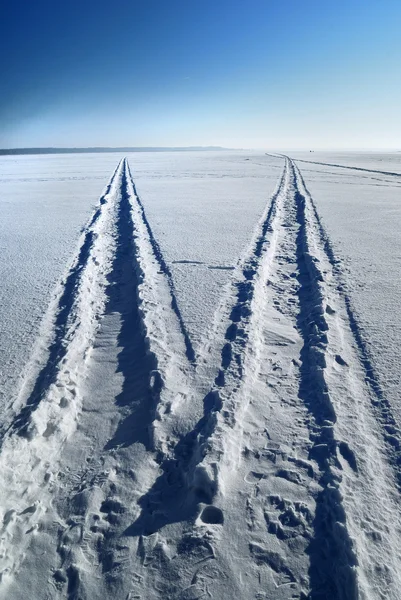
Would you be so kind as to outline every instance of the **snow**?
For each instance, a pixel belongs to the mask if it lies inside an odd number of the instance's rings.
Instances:
[[[255,224],[273,191],[282,167],[282,159],[275,159],[259,153],[219,152],[182,153],[164,153],[159,156],[128,155],[138,193],[142,199],[154,233],[161,246],[166,260],[170,264],[185,322],[195,345],[199,344],[219,301],[223,287],[243,250],[249,242]]]
[[[198,344],[203,330],[208,324],[229,273],[213,267],[232,268],[251,235],[254,223],[260,215],[277,179],[281,160],[270,160],[261,153],[168,152],[162,153],[135,153],[128,156],[140,194],[144,193],[144,201],[155,232],[173,273],[187,325]],[[2,322],[0,352],[1,365],[0,406],[9,406],[21,369],[27,362],[43,316],[57,282],[65,271],[81,230],[118,160],[118,154],[86,154],[80,155],[65,155],[2,157],[0,161],[0,200],[2,207],[0,230],[2,248],[0,301]],[[182,260],[197,260],[203,264],[173,263]]]
[[[401,174],[401,152],[356,152],[341,152],[315,151],[311,152],[297,151],[292,151],[288,153],[302,164],[303,169],[308,168],[308,164],[320,163],[327,168],[327,165],[351,167],[356,175],[363,176],[363,173],[355,173],[355,168],[357,170],[383,172],[397,174]]]
[[[52,155],[48,156],[3,156],[0,160],[0,201],[2,217],[0,221],[1,256],[0,263],[0,315],[1,325],[0,362],[1,366],[0,383],[0,407],[9,406],[21,371],[28,360],[43,317],[57,283],[61,278],[74,252],[81,230],[92,211],[118,160],[116,156],[70,155],[66,156]]]
[[[350,296],[371,355],[380,378],[380,382],[397,415],[397,420],[401,425],[401,382],[399,366],[401,362],[401,321],[398,316],[401,303],[401,288],[399,278],[401,262],[401,238],[399,228],[401,216],[401,154],[375,156],[370,154],[355,157],[349,154],[342,155],[313,153],[313,160],[324,160],[329,163],[352,164],[376,170],[382,169],[400,173],[399,177],[387,176],[374,172],[361,172],[299,162],[299,166],[305,178],[308,188],[316,202],[319,213],[328,230],[337,257],[344,260],[345,266],[344,273]],[[302,159],[309,158],[309,154],[303,154]]]
[[[395,308],[400,292],[393,270],[400,241],[394,217],[399,211],[397,156],[296,154],[295,160],[256,152],[135,153],[122,160],[116,154],[4,158],[1,162],[1,195],[8,221],[2,224],[9,254],[3,256],[3,296],[2,376],[6,382],[0,460],[0,598],[144,598],[151,600],[329,598],[333,600],[399,598],[400,583],[400,545],[401,436],[396,389],[398,349],[390,346],[399,326]],[[21,274],[26,285],[17,289],[26,319],[16,319],[17,302],[11,292]],[[378,291],[366,301],[366,286]]]

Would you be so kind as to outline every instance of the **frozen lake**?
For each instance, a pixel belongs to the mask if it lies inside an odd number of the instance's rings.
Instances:
[[[46,310],[56,285],[69,265],[75,250],[81,230],[92,211],[118,160],[117,156],[66,155],[44,156],[3,156],[0,160],[0,240],[1,248],[0,271],[0,351],[1,355],[0,382],[1,405],[8,405],[14,395],[16,382],[32,350],[41,320]]]
[[[253,229],[277,183],[283,161],[258,152],[173,152],[169,153],[135,153],[128,156],[136,187],[146,209],[151,226],[172,272],[183,316],[195,346],[199,343],[210,321],[231,271],[250,240]],[[8,404],[15,390],[16,381],[29,356],[40,323],[56,284],[66,269],[81,231],[119,159],[118,154],[96,154],[2,157],[0,161],[0,199],[2,214],[0,234],[2,252],[0,261],[1,283],[1,402]],[[384,387],[398,408],[401,404],[399,363],[401,364],[399,307],[401,303],[400,267],[401,263],[401,237],[399,233],[401,210],[401,178],[375,173],[368,170],[401,173],[401,154],[295,152],[290,155],[300,160],[299,165],[340,258],[344,258],[352,298]],[[360,171],[328,166],[328,164],[354,166],[367,171]]]
[[[344,258],[345,276],[348,281],[351,297],[366,340],[378,371],[384,389],[393,404],[401,424],[401,346],[399,342],[401,338],[401,282],[400,277],[401,263],[401,153],[387,154],[364,153],[317,153],[291,153],[295,158],[363,168],[367,171],[357,171],[303,162],[298,163],[337,253],[338,258]],[[400,174],[398,177],[381,174],[375,171],[387,171]]]
[[[27,595],[50,598],[112,598],[249,600],[329,597],[334,600],[398,598],[401,581],[400,555],[401,447],[400,351],[401,171],[399,154],[296,153],[291,157],[244,151],[133,153],[124,158],[115,153],[4,157],[0,159],[0,337],[2,428],[0,452],[0,598],[25,599]]]
[[[173,273],[184,318],[196,344],[210,322],[223,287],[242,251],[250,241],[253,229],[275,187],[283,161],[267,157],[262,153],[218,152],[135,153],[128,156],[136,185],[148,213],[149,220]],[[88,154],[0,157],[1,244],[0,275],[1,328],[0,333],[0,386],[1,404],[7,406],[15,393],[16,382],[29,356],[42,319],[56,284],[68,267],[80,234],[120,158],[118,154]]]

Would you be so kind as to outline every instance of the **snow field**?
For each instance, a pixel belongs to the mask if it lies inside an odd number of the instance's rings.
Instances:
[[[377,413],[376,407],[381,401],[377,386],[370,384],[371,372],[367,368],[350,321],[349,305],[343,295],[344,289],[335,273],[336,262],[331,253],[325,254],[320,222],[316,222],[316,210],[298,169],[296,169],[298,184],[306,200],[309,249],[312,258],[319,267],[321,292],[324,300],[327,323],[327,347],[324,373],[326,385],[335,411],[334,437],[337,442],[337,457],[340,469],[339,482],[347,523],[357,559],[359,592],[361,596],[367,598],[396,597],[400,585],[398,564],[400,553],[399,535],[400,523],[398,508],[399,498],[398,472],[389,466],[394,462],[393,445],[386,443],[388,426]]]
[[[398,342],[401,332],[398,307],[401,302],[401,291],[398,274],[400,270],[401,242],[398,225],[401,215],[400,193],[401,179],[401,154],[383,154],[379,156],[373,154],[355,155],[351,153],[341,156],[294,153],[302,159],[316,158],[319,162],[361,166],[365,171],[312,163],[298,162],[318,210],[320,219],[330,234],[330,240],[338,265],[337,274],[341,269],[341,282],[352,306],[352,312],[357,322],[361,342],[366,348],[375,377],[392,409],[399,429],[401,421],[401,378],[398,366],[401,362],[400,346]],[[383,175],[380,170],[397,173],[394,175]]]
[[[398,598],[400,586],[399,431],[363,340],[339,263],[301,171],[291,158],[283,157],[270,162],[273,169],[280,165],[276,186],[238,262],[220,275],[223,292],[210,325],[195,333],[187,322],[176,267],[186,269],[191,260],[163,244],[154,233],[145,187],[139,193],[126,159],[121,161],[83,234],[77,255],[48,312],[43,337],[35,351],[4,436],[0,456],[2,524],[0,597],[165,599],[228,598],[328,598],[335,600]]]
[[[94,204],[99,197],[118,161],[115,155],[100,156],[87,155],[49,156],[4,156],[0,158],[0,204],[2,217],[0,223],[1,254],[0,267],[0,412],[9,409],[24,378],[23,371],[31,356],[32,347],[43,334],[42,320],[59,281],[66,275],[72,254],[77,246],[81,231],[94,209]],[[7,421],[2,419],[1,430]]]
[[[26,398],[19,398],[15,407],[16,415],[12,426],[2,442],[1,455],[2,498],[1,503],[3,518],[1,565],[0,569],[2,581],[9,579],[17,572],[26,550],[41,521],[47,519],[46,513],[50,509],[52,489],[57,474],[63,442],[74,433],[81,408],[80,385],[105,303],[104,289],[113,253],[113,230],[114,208],[113,196],[117,194],[121,184],[122,164],[121,162],[83,235],[81,248],[65,282],[63,291],[60,295],[54,333],[47,362],[41,368],[36,380],[42,387],[33,398],[26,397],[25,385],[20,394]],[[38,364],[34,356],[33,369]]]

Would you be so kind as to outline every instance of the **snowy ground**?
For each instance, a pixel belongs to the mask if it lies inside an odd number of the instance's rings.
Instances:
[[[7,158],[1,160],[1,200],[6,217],[0,233],[8,253],[2,257],[2,371],[4,395],[0,460],[0,503],[3,524],[0,539],[0,598],[87,599],[99,598],[196,600],[201,598],[232,599],[398,599],[401,587],[400,456],[398,347],[392,347],[400,326],[396,310],[401,293],[394,274],[400,240],[396,227],[400,164],[396,156],[298,155],[294,158],[242,152],[134,154],[118,163],[117,155]],[[113,173],[96,207],[95,195],[107,182],[106,172]]]
[[[397,421],[401,426],[401,376],[400,372],[401,358],[401,321],[399,317],[401,302],[400,272],[401,268],[401,237],[400,233],[401,211],[401,153],[378,155],[372,153],[363,155],[346,154],[338,155],[295,153],[298,158],[367,168],[365,172],[299,162],[309,190],[316,201],[320,216],[328,228],[337,258],[343,258],[343,275],[361,328],[361,332],[372,356],[380,382],[397,415]],[[399,177],[384,174],[384,171],[399,173]]]
[[[21,370],[27,361],[37,338],[40,324],[56,286],[66,270],[79,240],[80,231],[91,214],[103,188],[107,183],[117,159],[115,155],[71,155],[65,156],[54,155],[50,156],[3,156],[0,160],[0,205],[1,209],[0,230],[1,257],[0,262],[0,318],[1,322],[0,341],[0,407],[9,406]]]

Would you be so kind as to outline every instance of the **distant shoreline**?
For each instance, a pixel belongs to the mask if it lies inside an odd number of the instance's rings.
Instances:
[[[40,148],[22,148],[0,149],[0,155],[49,154],[63,154],[86,153],[100,153],[123,152],[167,152],[190,151],[216,151],[231,150],[233,149],[217,146],[193,146],[189,147],[98,147],[76,148],[54,148],[50,147]]]

